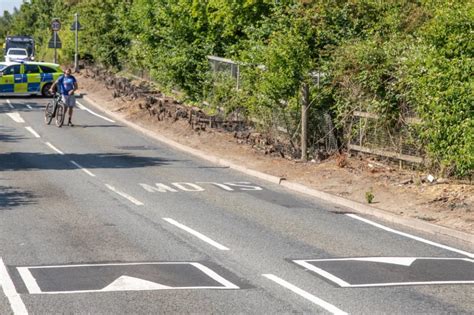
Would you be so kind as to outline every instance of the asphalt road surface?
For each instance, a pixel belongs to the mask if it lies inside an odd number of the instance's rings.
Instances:
[[[473,248],[468,244],[435,237],[359,215],[340,207],[287,190],[281,187],[199,159],[164,145],[112,119],[80,99],[81,106],[74,113],[75,127],[46,125],[43,120],[43,110],[48,98],[0,97],[0,287],[0,314],[172,314],[176,313],[223,314],[241,313],[258,314],[300,313],[369,314],[474,314],[474,277]]]

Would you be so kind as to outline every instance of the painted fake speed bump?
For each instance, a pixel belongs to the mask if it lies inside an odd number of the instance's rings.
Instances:
[[[17,267],[18,272],[30,294],[55,294],[125,291],[198,289],[240,289],[237,285],[232,283],[201,263],[193,262],[145,262],[141,263],[121,263],[43,266]]]
[[[342,287],[374,287],[408,285],[454,284],[474,284],[474,260],[466,258],[429,258],[425,257],[421,258],[413,257],[366,257],[360,258],[319,259],[309,260],[292,260],[297,264]]]

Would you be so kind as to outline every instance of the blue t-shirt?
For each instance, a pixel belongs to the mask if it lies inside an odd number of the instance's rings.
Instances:
[[[64,75],[63,75],[59,77],[58,82],[60,93],[63,95],[69,95],[69,92],[74,89],[74,83],[76,83],[76,80],[74,76],[70,75],[67,77]]]

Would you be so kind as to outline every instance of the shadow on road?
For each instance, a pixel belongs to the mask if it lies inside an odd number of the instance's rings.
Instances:
[[[0,142],[10,142],[10,143],[14,142],[18,142],[24,139],[26,138],[18,135],[15,135],[14,132],[17,131],[13,128],[9,128],[1,126],[0,127]]]
[[[0,186],[0,211],[17,206],[32,204],[35,202],[35,197],[33,193],[27,191],[23,191],[10,187],[4,186]]]
[[[28,112],[33,110],[44,109],[45,105],[53,98],[46,98],[42,97],[30,98],[26,99],[25,97],[18,96],[16,97],[12,96],[10,97],[0,96],[0,114],[15,112]],[[14,108],[10,108],[10,106],[6,103],[5,99],[9,99]],[[32,108],[28,108],[28,104],[30,107]]]
[[[38,170],[61,170],[78,169],[70,161],[74,161],[85,168],[92,169],[107,169],[130,168],[139,168],[153,166],[160,166],[169,165],[173,162],[180,162],[180,160],[175,160],[156,157],[142,157],[129,154],[110,153],[98,154],[93,153],[83,154],[70,154],[60,155],[52,153],[48,154],[36,152],[9,152],[0,154],[0,171]]]

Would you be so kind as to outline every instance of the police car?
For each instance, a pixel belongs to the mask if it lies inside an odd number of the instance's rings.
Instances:
[[[0,94],[7,94],[11,95],[20,94],[40,94],[44,96],[50,96],[49,90],[53,82],[57,80],[63,73],[63,72],[58,64],[39,62],[0,62]]]

